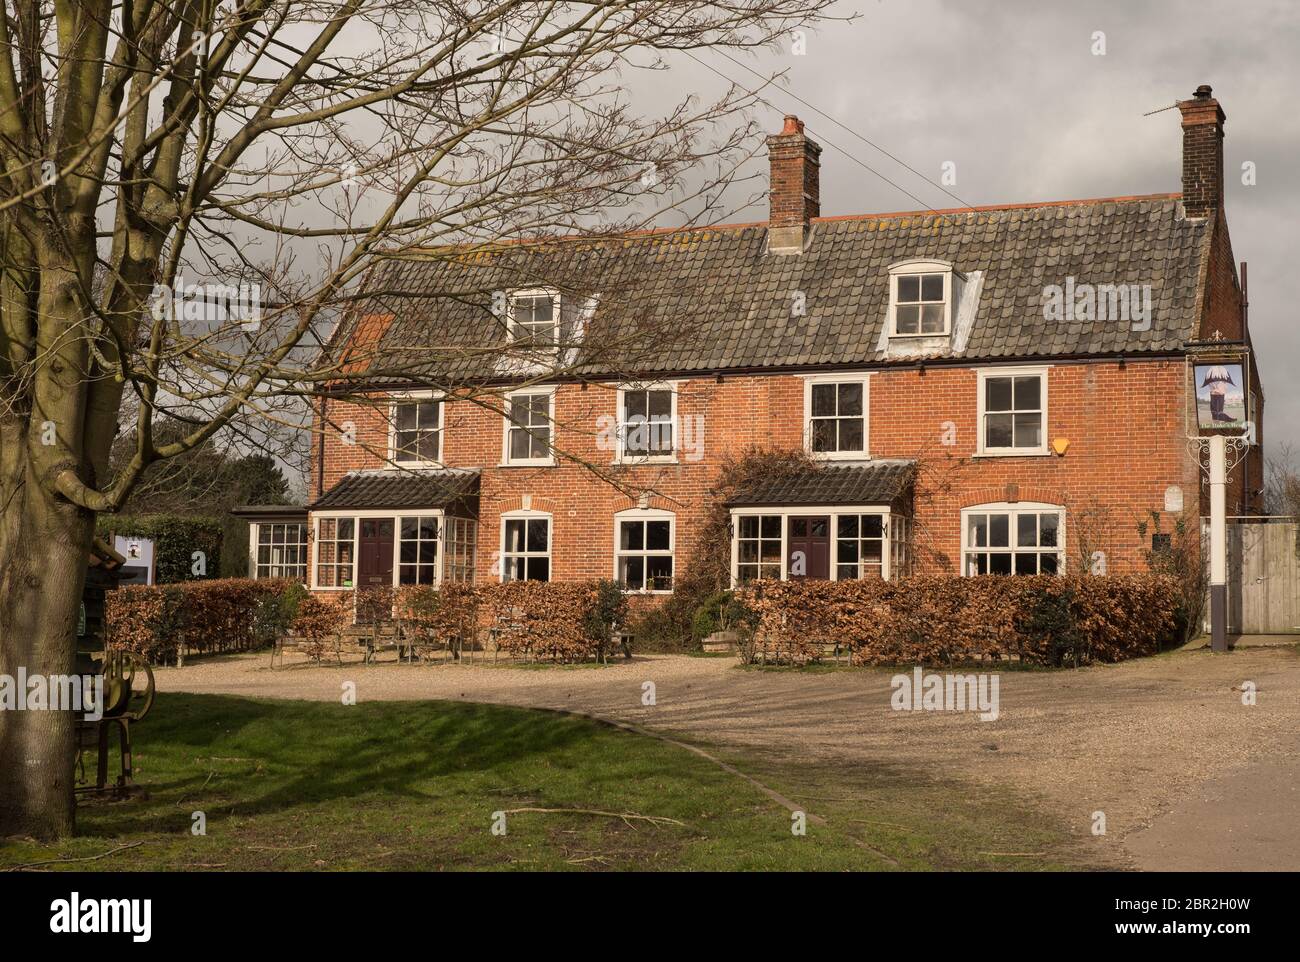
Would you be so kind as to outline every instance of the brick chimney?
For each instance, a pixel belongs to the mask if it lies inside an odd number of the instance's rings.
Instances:
[[[1183,166],[1182,171],[1183,201],[1187,217],[1202,217],[1221,209],[1224,195],[1223,127],[1226,116],[1219,104],[1212,96],[1212,88],[1204,83],[1196,89],[1192,99],[1178,102],[1182,117],[1183,143]]]
[[[786,115],[782,132],[767,137],[770,166],[770,215],[768,237],[768,250],[775,253],[802,253],[810,218],[820,217],[819,160],[822,147],[804,135],[804,125],[795,115]]]

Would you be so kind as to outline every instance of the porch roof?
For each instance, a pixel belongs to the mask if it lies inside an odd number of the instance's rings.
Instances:
[[[849,464],[825,464],[779,478],[766,479],[738,489],[727,501],[728,506],[831,505],[885,505],[893,503],[909,488],[914,475],[915,461],[898,459]]]
[[[441,469],[435,470],[404,470],[384,469],[353,471],[345,475],[308,508],[313,511],[347,509],[436,509],[464,517],[478,517],[479,473],[474,470]]]

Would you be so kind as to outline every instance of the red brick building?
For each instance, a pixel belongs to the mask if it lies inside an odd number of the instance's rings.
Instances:
[[[334,349],[363,387],[322,400],[307,510],[250,509],[252,574],[296,574],[318,589],[473,578],[619,579],[632,591],[667,591],[695,549],[721,464],[752,447],[806,450],[814,463],[800,475],[730,492],[732,577],[896,577],[911,572],[1018,573],[1143,567],[1154,511],[1164,532],[1202,512],[1203,485],[1186,436],[1195,432],[1194,365],[1199,354],[1251,346],[1223,203],[1223,111],[1204,86],[1182,104],[1182,193],[845,217],[820,217],[820,150],[793,116],[767,141],[772,172],[769,222],[618,236],[569,237],[423,252],[389,261],[368,279],[373,294],[335,336]],[[1263,464],[1258,443],[1235,475],[1229,514],[1257,510]],[[1264,396],[1252,363],[1245,362],[1247,383],[1229,386],[1261,441]]]

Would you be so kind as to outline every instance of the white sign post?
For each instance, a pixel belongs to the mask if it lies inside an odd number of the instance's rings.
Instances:
[[[1212,651],[1227,652],[1226,626],[1227,531],[1226,526],[1227,438],[1221,435],[1208,437],[1209,459],[1210,512],[1210,606]]]

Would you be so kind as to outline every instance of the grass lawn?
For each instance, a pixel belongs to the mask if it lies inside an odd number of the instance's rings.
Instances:
[[[87,803],[79,813],[80,836],[54,847],[15,839],[0,842],[0,868],[48,859],[85,858],[137,841],[141,844],[98,860],[63,864],[79,870],[619,869],[798,870],[1079,867],[1060,828],[1006,798],[897,771],[854,771],[726,758],[827,820],[827,825],[808,824],[806,836],[792,835],[790,813],[738,777],[677,746],[572,717],[514,708],[441,702],[376,702],[350,707],[311,702],[253,700],[222,696],[163,694],[136,733],[136,777],[149,796],[119,803]],[[589,814],[522,812],[506,815],[507,834],[492,835],[493,812],[521,808],[590,809],[676,820],[655,822]],[[206,836],[191,834],[192,812],[206,814]]]

